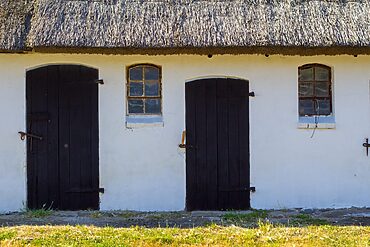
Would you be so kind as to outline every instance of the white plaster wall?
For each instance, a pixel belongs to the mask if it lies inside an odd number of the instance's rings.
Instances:
[[[39,54],[18,55],[0,54],[0,111],[1,115],[0,130],[0,211],[17,211],[24,207],[26,200],[26,144],[20,140],[16,132],[25,129],[25,73],[27,69],[49,64],[81,64],[99,69],[100,77],[106,82],[99,89],[100,139],[100,182],[105,191],[101,196],[101,209],[168,210],[182,210],[185,206],[185,164],[184,155],[177,147],[185,127],[184,110],[184,81],[203,76],[231,76],[250,80],[250,88],[257,94],[250,103],[251,181],[257,190],[251,197],[251,203],[253,208],[333,207],[370,206],[370,197],[368,191],[370,187],[370,157],[366,156],[362,143],[365,137],[370,137],[370,95],[369,91],[370,69],[370,56],[318,56],[312,57],[254,56],[250,55],[232,56],[213,56],[212,60],[204,56],[177,55],[171,56],[130,56]],[[307,63],[323,63],[333,68],[333,87],[336,130],[317,130],[311,139],[312,130],[297,129],[297,67]],[[125,92],[126,66],[142,62],[161,65],[163,77],[163,111],[164,125],[133,129],[125,128]]]

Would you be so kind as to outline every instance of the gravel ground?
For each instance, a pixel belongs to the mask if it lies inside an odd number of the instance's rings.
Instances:
[[[5,226],[28,225],[90,225],[101,226],[124,227],[138,226],[153,227],[176,227],[185,228],[210,225],[210,224],[227,225],[236,225],[244,227],[253,227],[257,226],[259,221],[267,221],[288,226],[323,225],[321,224],[338,225],[357,225],[370,226],[370,208],[350,208],[346,209],[299,209],[275,210],[226,211],[226,212],[219,211],[171,212],[147,212],[125,211],[32,211],[4,214],[0,214],[0,225]]]

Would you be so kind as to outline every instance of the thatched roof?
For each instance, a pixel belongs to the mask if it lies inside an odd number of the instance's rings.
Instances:
[[[357,1],[343,0],[214,0],[206,1],[202,0],[0,0],[2,9],[0,11],[0,49],[6,50],[33,49],[37,51],[132,53],[152,53],[156,54],[167,53],[231,53],[334,54],[342,53],[353,54],[370,54],[370,0],[361,0]]]
[[[0,0],[0,51],[21,50],[24,48],[24,43],[26,39],[27,32],[30,25],[30,13],[32,5],[28,3],[24,0]]]

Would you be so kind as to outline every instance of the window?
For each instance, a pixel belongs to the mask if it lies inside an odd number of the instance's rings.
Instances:
[[[331,77],[331,71],[330,67],[324,65],[316,64],[310,64],[299,67],[298,71],[299,77],[298,83],[299,91],[299,115],[302,116],[329,116],[332,112]]]
[[[128,68],[127,91],[127,111],[128,115],[161,115],[162,111],[162,104],[161,81],[161,68],[157,66],[151,65],[136,65]]]

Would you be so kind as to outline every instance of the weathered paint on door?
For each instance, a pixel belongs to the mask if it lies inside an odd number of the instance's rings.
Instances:
[[[36,138],[27,138],[27,162],[28,208],[51,208],[67,210],[94,209],[99,209],[99,191],[98,138],[98,86],[96,82],[99,72],[95,69],[73,65],[54,65],[39,68],[27,72],[26,85],[27,109],[27,132],[42,137],[42,141]]]
[[[250,191],[249,138],[249,88],[248,81],[233,79],[206,79],[193,81],[186,83],[186,138],[187,142],[186,157],[186,204],[187,210],[212,210],[245,209],[250,208]]]

